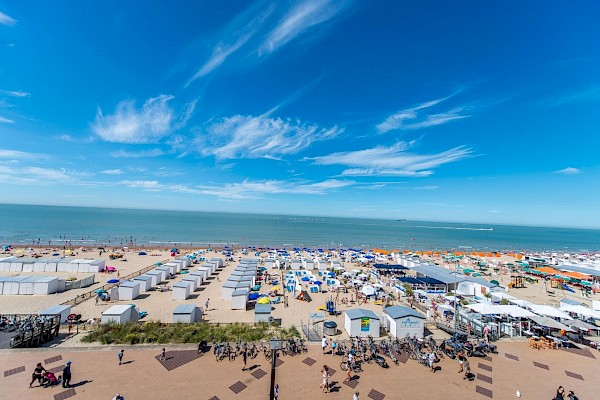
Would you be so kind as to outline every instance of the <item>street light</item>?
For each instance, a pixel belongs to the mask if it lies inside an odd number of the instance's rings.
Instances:
[[[272,360],[271,370],[270,396],[269,399],[274,400],[275,375],[275,371],[277,358],[277,352],[282,349],[282,339],[274,338],[269,342],[269,346],[272,354],[271,362]]]

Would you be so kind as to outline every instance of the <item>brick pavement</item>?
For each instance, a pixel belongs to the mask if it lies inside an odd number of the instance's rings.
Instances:
[[[323,396],[332,399],[350,399],[354,390],[359,390],[363,399],[407,399],[424,397],[429,400],[466,399],[514,399],[516,390],[520,391],[524,399],[551,398],[557,386],[562,384],[568,390],[574,390],[580,398],[588,399],[595,398],[597,388],[593,376],[600,366],[600,360],[586,354],[554,350],[539,351],[528,348],[527,343],[499,343],[500,355],[491,356],[493,362],[472,358],[471,363],[475,380],[463,380],[456,360],[444,359],[438,364],[440,369],[434,374],[413,360],[397,366],[390,363],[390,369],[383,369],[374,363],[364,365],[363,370],[349,382],[344,382],[345,372],[338,377],[336,391],[322,396],[319,386],[321,379],[320,369],[325,364],[339,371],[340,357],[322,354],[319,346],[312,346],[305,357],[282,357],[283,362],[277,369],[276,380],[280,387],[281,398],[306,400]],[[48,367],[60,368],[65,359],[72,361],[73,383],[77,388],[69,391],[59,387],[27,389],[31,373],[15,373],[0,377],[0,392],[4,398],[19,398],[31,400],[65,399],[78,400],[96,400],[111,399],[118,391],[128,399],[161,400],[166,398],[229,399],[262,399],[268,397],[271,365],[261,356],[251,361],[248,371],[241,371],[241,360],[217,362],[211,352],[199,357],[194,355],[196,346],[173,346],[173,350],[167,347],[167,355],[172,354],[174,369],[170,369],[154,357],[160,352],[160,347],[134,347],[125,347],[128,363],[120,366],[116,362],[116,352],[121,348],[111,347],[99,350],[73,349],[61,348],[61,359],[56,358],[56,350],[5,351],[0,354],[1,371],[9,371],[23,365],[29,371],[41,360],[52,359],[55,364]],[[517,356],[519,361],[505,357],[506,353]],[[303,362],[308,356],[316,362],[310,364]]]

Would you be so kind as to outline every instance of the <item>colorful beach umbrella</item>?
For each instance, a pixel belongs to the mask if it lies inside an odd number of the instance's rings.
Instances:
[[[270,299],[266,297],[261,297],[263,298],[259,298],[257,302],[259,304],[270,304]]]
[[[117,283],[120,281],[118,279],[111,279],[106,282],[110,284]]]

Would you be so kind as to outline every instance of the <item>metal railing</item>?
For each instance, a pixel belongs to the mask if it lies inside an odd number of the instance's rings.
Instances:
[[[96,291],[101,290],[106,290],[106,291],[119,284],[115,283],[105,284],[100,287],[94,289],[80,295],[78,295],[74,298],[61,303],[61,305],[65,305],[74,306],[88,300],[96,297]],[[157,263],[161,263],[163,264],[169,261],[169,259],[164,259],[166,260],[159,261],[151,265],[120,278],[121,281],[128,280],[138,276],[142,275],[151,270],[157,267]]]

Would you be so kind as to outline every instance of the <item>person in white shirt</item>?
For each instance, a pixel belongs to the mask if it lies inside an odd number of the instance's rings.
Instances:
[[[322,346],[323,352],[324,354],[327,347],[328,343],[326,338],[327,337],[323,336],[322,341]]]
[[[432,351],[433,352],[429,353],[428,358],[429,367],[430,367],[432,372],[435,372],[434,363],[436,358],[434,352]]]
[[[359,392],[357,392],[359,391],[355,392],[353,396],[353,400],[359,400]]]

